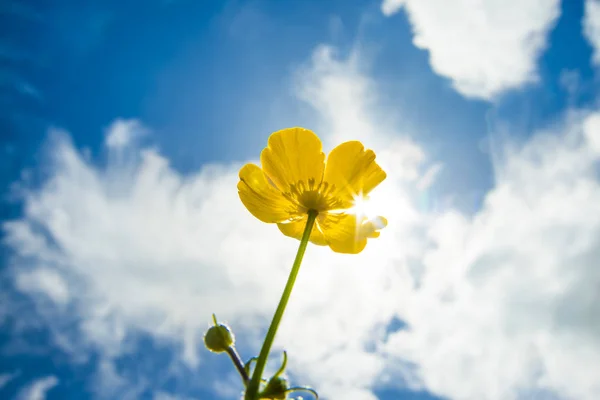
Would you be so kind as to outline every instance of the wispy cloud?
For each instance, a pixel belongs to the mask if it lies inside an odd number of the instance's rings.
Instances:
[[[19,371],[11,373],[6,373],[0,374],[0,389],[1,389],[9,383],[16,377],[19,375]]]
[[[583,22],[583,32],[593,49],[593,56],[592,61],[595,65],[600,66],[600,1],[596,0],[586,0],[585,5],[585,12]]]
[[[466,0],[448,2],[443,0],[384,0],[381,7],[384,15],[392,15],[404,7],[413,26],[414,44],[418,47],[429,51],[431,68],[438,74],[451,79],[456,90],[468,97],[491,99],[505,91],[538,81],[536,62],[541,52],[546,47],[547,37],[560,13],[560,0],[488,0],[475,2]]]
[[[36,380],[28,385],[19,392],[17,396],[17,400],[45,400],[47,393],[59,383],[58,379],[54,376],[50,376]]]
[[[120,119],[113,122],[107,130],[105,141],[106,146],[111,149],[126,149],[127,147],[131,147],[133,141],[138,139],[147,133],[147,129],[137,120],[126,120]]]

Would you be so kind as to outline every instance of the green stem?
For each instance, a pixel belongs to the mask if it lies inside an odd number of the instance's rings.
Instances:
[[[258,392],[263,372],[279,325],[282,318],[294,285],[309,239],[318,212],[311,209],[308,213],[308,218],[295,260],[286,285],[270,326],[261,349],[258,360],[245,394],[245,400],[258,400]]]
[[[239,356],[239,355],[234,347],[228,347],[227,352],[239,373],[243,380],[245,386],[248,384],[249,380],[250,380],[242,362]]]

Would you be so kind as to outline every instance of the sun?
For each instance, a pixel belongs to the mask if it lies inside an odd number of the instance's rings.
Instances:
[[[353,196],[353,207],[349,211],[355,214],[361,220],[364,216],[369,220],[373,219],[373,218],[377,217],[374,207],[368,196],[366,196],[361,193]]]
[[[388,213],[389,211],[389,200],[386,196],[382,196],[381,193],[377,193],[374,197],[364,195],[363,193],[359,193],[353,196],[353,206],[347,211],[355,215],[360,226],[357,226],[357,234],[362,228],[380,230],[386,227],[388,223],[387,219],[381,216],[381,212]],[[378,237],[380,232],[377,232],[375,236],[368,235],[368,237]]]

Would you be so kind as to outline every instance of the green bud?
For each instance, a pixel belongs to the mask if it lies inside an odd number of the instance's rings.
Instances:
[[[215,325],[209,328],[205,334],[204,339],[205,345],[207,349],[213,352],[218,353],[224,352],[234,345],[235,341],[234,335],[229,328],[229,327],[223,324],[218,324],[214,315],[213,314],[213,318]]]
[[[260,394],[260,398],[262,399],[285,400],[287,397],[287,393],[289,390],[289,385],[287,379],[279,376],[273,376],[268,382],[264,390]]]

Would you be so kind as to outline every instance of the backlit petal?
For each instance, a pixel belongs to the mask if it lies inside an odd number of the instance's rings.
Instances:
[[[282,223],[278,224],[280,231],[285,235],[299,240],[301,239],[307,222],[307,218],[306,217],[296,221],[287,223]],[[312,230],[309,240],[314,244],[324,246],[328,244],[323,235],[315,225]]]
[[[387,220],[382,217],[378,217],[371,220],[364,218],[357,219],[356,214],[324,214],[322,219],[318,219],[319,226],[325,237],[327,243],[333,251],[340,253],[356,254],[361,252],[365,247],[367,243],[367,238],[375,238],[379,236],[378,230],[384,228],[387,224]]]
[[[374,188],[386,178],[386,174],[375,161],[375,153],[371,150],[365,150],[361,142],[355,141],[349,141],[341,144],[332,150],[327,159],[324,181],[331,185],[335,185],[334,196],[342,201],[343,208],[351,208],[353,197],[361,194],[366,195]]]
[[[261,162],[264,171],[274,184],[283,192],[287,192],[291,184],[296,184],[301,180],[306,186],[311,180],[317,185],[321,182],[324,169],[324,156],[320,139],[311,131],[303,128],[289,128],[272,133],[268,141],[268,146],[261,152]]]
[[[293,206],[283,195],[268,182],[264,173],[257,165],[251,164],[246,164],[239,172],[240,181],[237,186],[239,195],[241,200],[246,207],[255,217],[264,222],[271,223],[277,223],[287,220],[292,217],[291,211]]]
[[[380,230],[386,227],[388,223],[387,219],[381,216],[379,216],[374,218],[365,220],[360,226],[360,235],[369,238],[376,238],[380,236]]]

